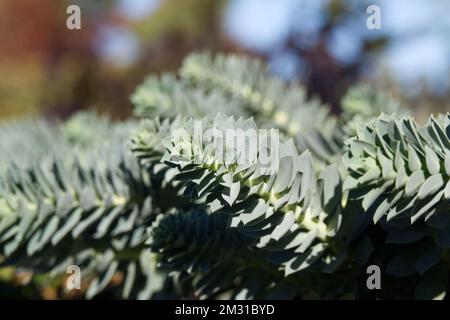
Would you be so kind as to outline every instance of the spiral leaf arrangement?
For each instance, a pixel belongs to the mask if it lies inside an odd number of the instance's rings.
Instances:
[[[111,294],[114,298],[152,299],[167,298],[216,298],[239,299],[294,298],[308,299],[379,298],[409,298],[430,299],[445,298],[448,285],[448,248],[450,244],[450,115],[431,116],[425,126],[418,125],[407,109],[390,97],[366,85],[352,88],[342,101],[343,114],[333,116],[328,107],[309,97],[300,85],[273,77],[261,61],[234,55],[197,53],[187,57],[178,73],[149,76],[131,97],[136,118],[117,123],[92,112],[83,112],[62,123],[50,123],[36,118],[0,126],[0,265],[30,271],[34,278],[63,279],[68,267],[76,264],[82,271],[85,299]],[[366,267],[374,263],[382,269],[384,290],[368,290]]]

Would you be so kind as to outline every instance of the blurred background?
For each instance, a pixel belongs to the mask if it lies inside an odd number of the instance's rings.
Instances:
[[[192,51],[206,49],[213,51],[236,52],[259,57],[266,60],[272,72],[285,79],[298,79],[305,84],[310,95],[318,96],[338,114],[340,98],[352,84],[361,81],[368,81],[381,88],[386,88],[420,114],[445,110],[450,111],[450,0],[444,0],[227,0],[67,0],[0,0],[0,119],[18,117],[27,114],[42,114],[49,117],[65,118],[77,110],[94,108],[115,118],[122,118],[131,114],[132,107],[128,97],[147,74],[177,69],[186,55]],[[67,6],[77,4],[81,10],[81,30],[68,30],[66,26]],[[369,15],[366,10],[373,3],[381,8],[381,29],[370,30],[365,24]]]

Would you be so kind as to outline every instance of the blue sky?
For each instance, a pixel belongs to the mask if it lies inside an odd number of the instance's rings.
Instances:
[[[377,70],[388,69],[392,77],[399,82],[401,86],[412,94],[417,91],[414,86],[423,80],[430,90],[437,94],[444,93],[449,90],[450,62],[450,20],[447,16],[450,11],[450,1],[438,0],[377,0],[366,3],[380,5],[382,30],[370,30],[366,28],[365,23],[368,16],[364,10],[355,11],[361,1],[346,0],[349,9],[354,11],[351,20],[343,22],[341,26],[336,28],[327,41],[327,49],[341,63],[351,63],[360,53],[362,40],[366,37],[392,36],[393,40],[383,53],[375,57],[375,67],[372,73],[376,76]],[[315,35],[326,19],[324,7],[328,4],[328,0],[231,0],[224,17],[224,30],[241,45],[259,52],[280,54],[279,47],[291,33],[295,32],[306,45],[314,43]],[[277,59],[278,68],[284,69],[281,73],[292,74],[289,70],[300,67],[304,63],[287,52]]]
[[[410,94],[417,92],[415,85],[423,81],[433,93],[439,94],[448,92],[450,88],[450,20],[447,16],[450,11],[450,1],[442,0],[370,0],[366,4],[378,4],[381,9],[382,30],[370,30],[365,27],[367,13],[360,8],[361,1],[346,0],[347,8],[352,12],[351,19],[342,22],[333,32],[327,40],[327,49],[342,64],[351,63],[360,54],[362,39],[389,35],[394,40],[382,53],[374,57],[375,63],[369,74],[377,77],[379,70],[388,70],[393,78]],[[270,67],[277,73],[286,78],[307,73],[308,66],[299,56],[283,49],[282,45],[290,34],[295,33],[300,46],[306,47],[314,44],[317,38],[317,32],[326,21],[326,10],[329,0],[230,0],[223,16],[223,31],[243,47],[259,52],[268,54]],[[100,54],[123,65],[131,64],[139,55],[140,43],[134,34],[126,29],[113,27],[99,32],[97,49]],[[116,7],[131,19],[140,19],[150,16],[158,6],[161,0],[119,0]]]

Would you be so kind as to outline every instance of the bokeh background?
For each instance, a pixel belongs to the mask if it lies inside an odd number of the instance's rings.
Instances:
[[[438,111],[450,111],[450,0],[444,0],[170,0],[66,0],[0,0],[0,120],[32,114],[64,118],[81,109],[96,109],[115,118],[122,118],[131,114],[130,94],[147,74],[177,69],[186,55],[195,50],[234,52],[264,58],[274,74],[287,79],[299,79],[307,88],[310,95],[318,96],[338,113],[340,98],[352,84],[361,81],[369,81],[375,86],[389,90],[406,104],[414,109],[419,116]],[[66,9],[72,3],[81,7],[81,30],[67,30],[66,25]],[[381,7],[381,30],[369,30],[366,26],[367,8],[371,3]]]

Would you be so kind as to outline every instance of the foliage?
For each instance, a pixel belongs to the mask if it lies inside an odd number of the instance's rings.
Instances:
[[[64,123],[50,126],[39,120],[27,130],[22,130],[27,122],[2,128],[12,140],[0,140],[6,154],[17,152],[17,158],[9,158],[0,172],[0,246],[3,265],[28,269],[37,277],[62,276],[70,264],[79,264],[87,281],[86,299],[108,292],[119,298],[214,298],[239,299],[290,298],[313,299],[384,298],[445,298],[448,281],[448,200],[450,196],[450,115],[432,116],[424,127],[419,126],[403,107],[382,93],[366,86],[352,88],[343,101],[344,111],[341,116],[332,115],[328,107],[308,98],[298,84],[284,82],[271,76],[260,62],[241,57],[200,53],[187,58],[178,75],[150,76],[132,95],[136,116],[144,119],[113,122],[94,113],[78,114]],[[366,266],[379,265],[383,273],[383,289],[371,291],[366,286]],[[228,131],[253,133],[234,145],[223,140]],[[43,143],[35,144],[36,132],[44,133]],[[253,148],[255,157],[249,158],[246,148]],[[122,280],[112,285],[112,279],[119,274]],[[259,142],[280,141],[279,145]]]
[[[232,55],[226,56],[218,54],[214,57],[207,53],[190,55],[185,61],[180,71],[181,77],[195,86],[217,91],[234,100],[251,115],[257,117],[265,127],[271,128],[275,126],[287,135],[294,137],[302,150],[309,148],[318,159],[328,162],[335,154],[339,153],[341,143],[339,129],[336,124],[337,119],[331,115],[329,109],[314,99],[307,101],[306,92],[295,83],[286,84],[282,81],[270,75],[266,67],[259,61]],[[232,110],[231,114],[235,114]]]

